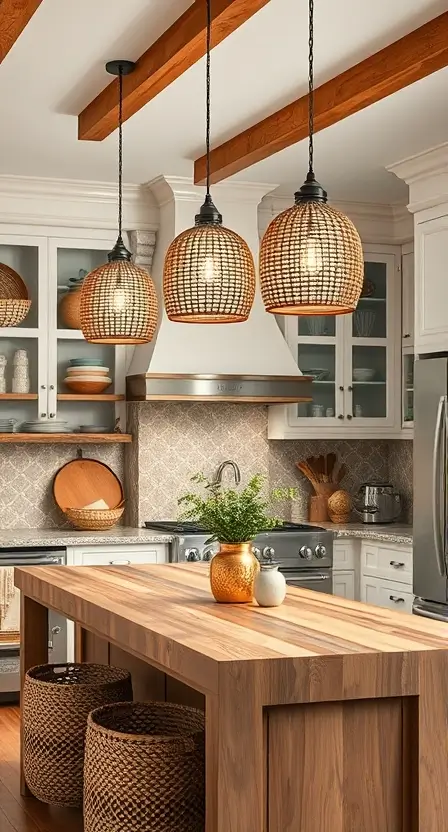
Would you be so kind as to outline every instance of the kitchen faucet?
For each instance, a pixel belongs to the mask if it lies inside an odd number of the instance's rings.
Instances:
[[[224,471],[227,466],[230,466],[233,470],[235,482],[236,485],[239,485],[241,481],[241,475],[240,470],[238,466],[234,461],[230,460],[226,460],[220,464],[217,470],[213,483],[214,487],[222,484],[222,476]]]

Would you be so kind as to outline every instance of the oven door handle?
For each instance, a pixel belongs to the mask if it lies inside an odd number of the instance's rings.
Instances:
[[[319,582],[323,581],[330,580],[330,574],[320,573],[316,575],[306,575],[302,577],[293,577],[289,578],[286,574],[285,576],[287,584],[292,585],[295,583],[308,583]]]

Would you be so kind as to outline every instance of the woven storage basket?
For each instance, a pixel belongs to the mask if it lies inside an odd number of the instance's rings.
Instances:
[[[34,796],[45,803],[68,807],[82,806],[84,746],[87,718],[90,711],[102,705],[122,700],[132,700],[132,684],[129,672],[118,668],[92,664],[65,664],[59,665],[43,665],[32,668],[26,674],[22,704],[24,772],[26,783]]]
[[[11,299],[21,299],[25,300],[28,299],[28,292],[25,283],[17,272],[6,264],[0,263],[0,298],[8,300]]]
[[[169,703],[157,702],[113,705],[97,709],[89,716],[87,729],[84,778],[84,814],[85,832],[204,832],[205,814],[204,713],[195,709]]]
[[[9,327],[16,326],[22,322],[26,318],[31,306],[31,301],[23,299],[0,299],[0,327]]]
[[[124,510],[124,505],[113,509],[91,509],[65,508],[64,512],[67,518],[76,529],[83,530],[104,530],[112,528],[119,520],[123,514]]]
[[[63,322],[66,327],[72,329],[81,329],[80,311],[81,287],[77,290],[68,292],[63,296],[59,303],[59,312]]]

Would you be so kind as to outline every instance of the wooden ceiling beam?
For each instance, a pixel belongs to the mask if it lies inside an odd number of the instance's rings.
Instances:
[[[0,0],[0,63],[2,62],[40,5],[43,0]]]
[[[179,19],[140,57],[133,73],[123,79],[123,119],[127,120],[204,56],[206,49],[206,0],[195,0]],[[80,113],[78,121],[78,138],[82,140],[102,141],[118,127],[117,83],[115,79]],[[212,47],[217,45],[232,33],[270,1],[268,0],[212,0],[211,12],[212,16]]]
[[[448,11],[325,83],[315,90],[315,132],[320,131],[377,102],[448,65]],[[211,151],[211,182],[216,183],[251,166],[308,137],[308,96],[304,95]],[[204,155],[194,163],[194,180],[196,184],[204,184],[206,172],[206,159]]]

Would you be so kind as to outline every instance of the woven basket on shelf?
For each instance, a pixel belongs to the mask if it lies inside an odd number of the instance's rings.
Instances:
[[[124,505],[113,509],[95,509],[73,508],[65,508],[64,512],[68,520],[76,529],[83,530],[106,530],[112,528],[119,520],[123,514],[124,510]]]
[[[59,313],[66,328],[80,330],[81,328],[80,312],[81,290],[81,286],[75,291],[69,291],[63,296],[59,303]]]
[[[0,263],[0,299],[10,300],[11,299],[24,300],[28,299],[28,292],[25,283],[17,272],[6,264]]]
[[[0,327],[11,327],[16,326],[24,320],[30,310],[31,304],[31,300],[19,299],[0,299]]]
[[[205,820],[204,714],[196,709],[164,702],[113,705],[100,708],[89,715],[86,740],[84,779],[84,814],[85,832],[184,832],[203,832]]]
[[[129,672],[120,668],[91,664],[65,664],[59,665],[43,665],[32,668],[26,674],[22,704],[23,740],[23,759],[25,780],[32,794],[41,801],[58,806],[77,807],[82,805],[84,747],[87,718],[90,711],[104,704],[132,699],[132,686]]]

